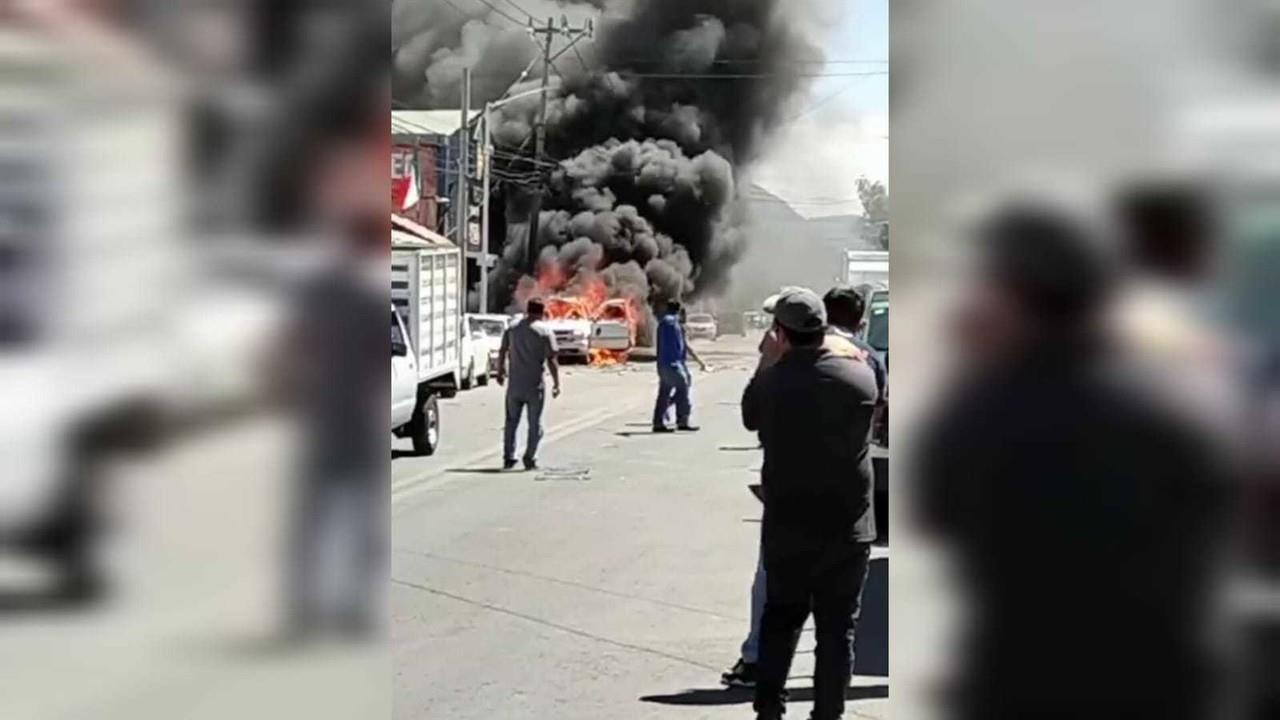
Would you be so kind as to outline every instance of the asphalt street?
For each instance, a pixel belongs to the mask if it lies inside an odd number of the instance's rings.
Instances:
[[[738,398],[754,360],[755,339],[726,338],[699,346],[714,370],[695,374],[695,416],[703,432],[655,437],[647,431],[656,378],[651,363],[615,368],[568,367],[564,395],[548,405],[542,473],[494,472],[499,463],[502,390],[493,384],[443,402],[443,447],[434,458],[406,456],[407,442],[396,441],[392,469],[392,658],[377,645],[296,648],[280,640],[282,561],[296,467],[294,427],[278,416],[240,418],[188,434],[158,453],[123,462],[110,473],[119,489],[118,531],[108,552],[117,591],[107,602],[87,609],[65,609],[42,595],[42,570],[6,557],[0,564],[0,717],[38,720],[262,717],[452,719],[748,718],[750,694],[722,692],[718,674],[735,660],[747,626],[749,584],[756,560],[760,507],[746,486],[756,480],[762,456],[738,419]],[[887,549],[880,548],[866,599],[872,620],[864,620],[852,717],[887,717],[887,673],[884,668]],[[799,657],[791,685],[803,699],[812,656]],[[805,702],[791,713],[803,718]]]
[[[619,368],[567,367],[562,397],[548,405],[540,472],[499,471],[502,389],[492,386],[464,393],[442,405],[443,447],[433,458],[412,457],[400,440],[393,461],[393,547],[391,599],[393,619],[394,716],[405,720],[433,718],[739,718],[751,716],[749,692],[721,690],[718,675],[735,660],[748,623],[749,585],[757,558],[760,506],[746,486],[757,481],[761,455],[754,437],[740,426],[738,400],[755,360],[755,339],[726,337],[696,346],[713,369],[694,373],[695,434],[653,435],[648,430],[656,379],[652,364],[635,364]],[[887,718],[887,548],[877,548],[860,643],[859,672],[850,691],[850,717]],[[813,640],[806,632],[791,680],[797,717],[806,716]]]

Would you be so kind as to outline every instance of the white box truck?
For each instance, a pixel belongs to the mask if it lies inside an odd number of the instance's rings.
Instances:
[[[889,279],[889,252],[882,250],[845,250],[842,279],[845,284],[853,286],[872,285],[884,287],[888,285]]]
[[[175,357],[173,309],[183,289],[180,238],[182,110],[164,72],[140,59],[123,69],[101,59],[91,47],[73,47],[20,26],[0,28],[0,234],[0,440],[0,551],[18,550],[53,563],[67,597],[93,597],[106,579],[97,548],[114,506],[107,458],[118,452],[143,448],[158,437],[168,396],[182,380],[185,363]]]
[[[461,384],[462,315],[461,256],[459,249],[444,237],[407,219],[392,215],[392,258],[391,287],[392,327],[392,431],[396,436],[410,438],[417,453],[428,456],[434,453],[440,441],[439,397],[454,397]]]

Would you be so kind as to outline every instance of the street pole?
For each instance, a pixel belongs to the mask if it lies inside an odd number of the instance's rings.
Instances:
[[[457,230],[455,234],[461,253],[460,261],[461,267],[460,276],[460,314],[467,313],[467,263],[470,207],[470,164],[469,160],[470,140],[468,129],[470,104],[470,69],[464,67],[462,71],[461,96],[461,121],[459,134],[460,144],[460,164],[457,179]]]
[[[479,303],[481,313],[488,313],[488,283],[490,195],[492,150],[490,118],[491,104],[486,102],[482,120],[483,126],[481,168],[482,175],[481,222],[481,243]]]
[[[546,120],[548,105],[548,85],[551,66],[551,50],[552,40],[555,30],[552,18],[548,17],[545,32],[543,56],[543,69],[541,83],[540,109],[536,135],[535,152],[535,160],[541,160],[545,152]]]

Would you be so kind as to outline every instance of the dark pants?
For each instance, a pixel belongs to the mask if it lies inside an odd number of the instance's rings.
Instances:
[[[545,402],[545,388],[539,388],[521,393],[508,388],[505,404],[505,417],[503,439],[503,453],[505,461],[514,461],[516,453],[516,436],[521,417],[527,409],[528,422],[526,448],[523,457],[526,461],[532,461],[536,459],[538,447],[543,434],[541,419]]]
[[[690,391],[691,379],[687,367],[682,365],[660,365],[658,369],[660,383],[653,416],[653,426],[657,427],[665,424],[665,417],[668,408],[674,400],[678,425],[685,426],[689,424],[691,412]]]
[[[799,635],[810,612],[814,615],[817,643],[813,683],[814,707],[813,720],[834,720],[843,717],[846,690],[852,673],[856,624],[860,611],[862,590],[868,572],[870,543],[834,542],[823,547],[799,552],[766,552],[767,597],[761,626],[760,651],[754,709],[763,717],[781,716],[785,700],[785,686]]]

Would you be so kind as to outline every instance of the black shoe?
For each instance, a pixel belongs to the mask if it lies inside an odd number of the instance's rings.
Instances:
[[[686,432],[697,432],[700,428],[696,426],[686,424],[684,425],[680,425],[677,427],[677,431]]]
[[[509,470],[515,467],[516,463],[516,459],[504,459],[503,464],[503,470]]]
[[[523,459],[523,465],[526,470],[534,470],[539,469],[536,460],[532,459]]]
[[[674,430],[664,425],[659,425],[652,428],[652,432],[656,434],[670,433],[674,432]]]
[[[734,666],[722,674],[721,679],[722,684],[727,687],[748,688],[754,688],[756,684],[756,664],[739,659]]]

